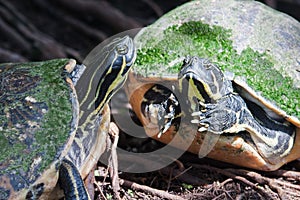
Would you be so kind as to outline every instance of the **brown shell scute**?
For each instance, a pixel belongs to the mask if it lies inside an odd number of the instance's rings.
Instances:
[[[36,87],[36,86],[40,80],[40,76],[34,76],[30,75],[30,69],[21,69],[17,71],[11,71],[13,72],[7,71],[1,74],[1,85],[0,87],[2,92],[9,91],[10,94],[24,93],[24,92]],[[9,70],[11,67],[6,67],[9,68],[5,70]]]

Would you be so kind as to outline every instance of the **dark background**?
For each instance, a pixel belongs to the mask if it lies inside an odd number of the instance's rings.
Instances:
[[[88,52],[106,38],[122,31],[134,28],[146,26],[152,23],[163,14],[176,7],[188,1],[185,0],[142,0],[138,1],[128,0],[113,0],[109,1],[93,0],[28,0],[24,1],[16,0],[0,0],[0,62],[41,60],[62,57],[73,57],[80,61],[88,54]],[[284,0],[280,1],[274,0],[267,0],[263,2],[298,19],[300,18],[300,0]]]

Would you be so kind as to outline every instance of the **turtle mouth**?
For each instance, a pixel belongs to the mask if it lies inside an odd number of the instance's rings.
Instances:
[[[127,72],[131,67],[134,63],[136,59],[137,55],[136,54],[136,49],[133,41],[129,36],[125,36],[124,40],[125,40],[124,42],[126,45],[128,49],[128,51],[125,56],[126,67],[123,71],[121,75],[122,77],[126,79]],[[124,80],[121,82],[125,82],[125,80]]]
[[[125,37],[125,42],[129,50],[127,54],[128,54],[129,58],[128,57],[129,61],[131,58],[131,60],[132,61],[128,62],[128,65],[134,64],[132,63],[135,61],[136,57],[136,50],[133,40],[128,36]]]
[[[131,42],[132,49],[131,56],[131,62],[130,60],[127,64],[127,66],[131,67],[129,66],[133,65],[134,61],[135,62],[137,55],[136,54],[136,50],[134,46],[133,45],[132,40]]]
[[[184,74],[179,77],[183,80],[184,78],[187,82],[188,86],[189,87],[193,90],[194,90],[193,94],[199,94],[200,96],[197,95],[195,96],[198,100],[203,98],[204,102],[208,103],[212,102],[212,98],[210,97],[206,91],[207,90],[207,86],[204,85],[203,81],[202,81],[199,79],[197,74],[192,70],[187,70]]]

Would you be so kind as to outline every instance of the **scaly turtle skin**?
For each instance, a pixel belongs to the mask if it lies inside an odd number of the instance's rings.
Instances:
[[[130,67],[135,58],[135,52],[132,40],[128,37],[114,40],[105,47],[97,59],[101,59],[98,65],[91,65],[86,68],[84,65],[77,65],[74,59],[60,59],[41,62],[10,64],[0,64],[0,80],[1,84],[0,95],[0,142],[1,146],[0,167],[0,199],[47,199],[58,181],[60,185],[64,190],[66,199],[88,199],[80,174],[84,177],[84,167],[90,168],[98,159],[101,153],[95,152],[100,148],[96,142],[101,141],[99,146],[103,145],[103,134],[108,131],[109,115],[109,110],[107,103],[111,97],[124,82]],[[88,140],[90,146],[85,146]],[[90,107],[85,107],[89,103]],[[91,135],[86,134],[91,131]]]
[[[294,144],[296,129],[300,127],[299,120],[293,117],[288,115],[283,111],[268,101],[252,89],[244,82],[234,77],[231,79],[226,78],[221,70],[217,66],[206,59],[201,59],[197,57],[187,57],[185,60],[179,75],[180,80],[187,79],[188,84],[186,84],[187,90],[193,90],[193,95],[188,96],[192,105],[195,98],[199,101],[198,111],[191,114],[197,118],[191,122],[198,124],[200,132],[207,132],[215,134],[237,134],[245,132],[251,135],[252,142],[249,142],[257,151],[266,162],[275,165],[288,156],[293,148]]]

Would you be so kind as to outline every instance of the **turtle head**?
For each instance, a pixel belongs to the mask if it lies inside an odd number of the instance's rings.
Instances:
[[[97,88],[96,93],[96,103],[95,101],[96,110],[100,111],[103,107],[110,99],[122,86],[126,80],[128,73],[130,68],[134,62],[136,57],[136,52],[133,41],[129,36],[124,36],[126,37],[116,39],[106,47],[107,49],[107,56],[104,64],[103,62],[104,71],[101,75]]]
[[[82,112],[84,109],[86,115],[92,112],[94,115],[100,113],[105,105],[111,98],[122,86],[126,80],[129,71],[136,58],[136,52],[133,40],[128,36],[120,38],[119,37],[112,40],[107,40],[106,43],[104,42],[99,45],[93,50],[90,53],[83,62],[86,68],[80,77],[76,85],[76,89]]]
[[[179,79],[181,80],[185,79],[188,81],[189,87],[193,92],[193,96],[200,100],[204,102],[213,102],[227,94],[232,92],[232,87],[231,82],[227,80],[224,76],[223,72],[220,70],[218,66],[210,62],[209,60],[196,57],[186,57],[183,63],[181,70],[179,74]]]

